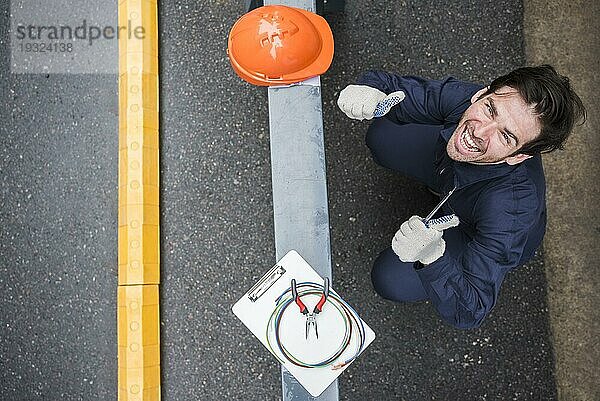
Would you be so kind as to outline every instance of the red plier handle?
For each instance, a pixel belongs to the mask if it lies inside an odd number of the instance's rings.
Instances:
[[[305,305],[301,300],[298,294],[296,284],[296,280],[292,278],[291,283],[292,296],[296,304],[299,306],[301,313],[306,315],[308,313],[308,309]]]
[[[329,278],[325,278],[324,282],[323,291],[323,292],[319,301],[315,307],[313,311],[313,314],[317,314],[321,312],[324,305],[328,297],[329,293],[329,286],[330,286],[329,282]]]

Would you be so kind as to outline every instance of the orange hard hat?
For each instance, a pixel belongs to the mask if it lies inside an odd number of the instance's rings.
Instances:
[[[330,66],[333,58],[334,46],[332,31],[325,19],[311,12],[302,9],[279,5],[270,5],[257,8],[244,15],[234,24],[229,35],[227,52],[234,71],[243,79],[252,84],[262,86],[283,85],[299,82],[324,73]]]

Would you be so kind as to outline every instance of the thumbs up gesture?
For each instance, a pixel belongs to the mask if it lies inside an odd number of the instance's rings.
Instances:
[[[364,85],[349,85],[341,91],[338,100],[338,106],[349,118],[361,120],[366,119],[371,119],[375,117],[380,117],[386,114],[396,105],[402,101],[405,97],[404,92],[400,91],[394,92],[387,95],[378,89]]]

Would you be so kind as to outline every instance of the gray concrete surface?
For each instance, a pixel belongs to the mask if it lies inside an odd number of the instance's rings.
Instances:
[[[588,110],[588,122],[577,129],[569,140],[565,151],[548,155],[543,159],[548,178],[548,214],[550,223],[545,238],[545,263],[549,289],[548,296],[556,361],[556,376],[560,400],[592,401],[600,399],[600,372],[596,366],[600,356],[600,278],[597,252],[600,247],[600,218],[597,212],[600,198],[600,139],[598,132],[600,125],[600,108],[595,96],[600,83],[600,3],[577,1],[570,2],[526,0],[524,13],[527,62],[534,64],[551,63],[563,74],[569,77]]]
[[[366,124],[346,119],[334,104],[340,90],[367,68],[380,68],[431,77],[453,76],[483,82],[524,63],[521,2],[512,0],[488,3],[483,13],[479,2],[360,1],[349,2],[345,13],[328,17],[336,39],[336,55],[331,69],[322,78],[324,123],[335,289],[349,301],[378,334],[376,342],[340,377],[340,400],[556,400],[543,259],[541,255],[506,278],[499,303],[481,329],[461,332],[443,324],[429,304],[396,305],[377,298],[369,281],[370,264],[406,217],[429,210],[437,200],[419,185],[375,166],[362,142]],[[164,400],[277,400],[281,398],[279,365],[233,315],[229,308],[275,260],[266,90],[245,85],[231,70],[225,52],[227,31],[245,7],[242,1],[201,2],[187,0],[161,3],[161,213],[162,275],[161,296],[162,382]],[[39,75],[19,76],[8,74],[7,4],[0,7],[0,91],[6,95],[0,106],[0,400],[104,400],[116,397],[116,315],[117,95],[116,76]]]

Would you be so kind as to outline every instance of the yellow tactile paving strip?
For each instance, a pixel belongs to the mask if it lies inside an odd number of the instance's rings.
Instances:
[[[118,374],[119,400],[141,400],[160,400],[160,339],[158,285],[133,285],[129,286],[118,286]]]
[[[118,6],[118,26],[123,27],[130,26],[138,29],[138,36],[121,35],[119,39],[119,143],[118,284],[118,401],[149,401],[160,400],[160,348],[159,285],[160,281],[159,190],[158,78],[158,37],[157,2],[150,0],[121,0]]]

